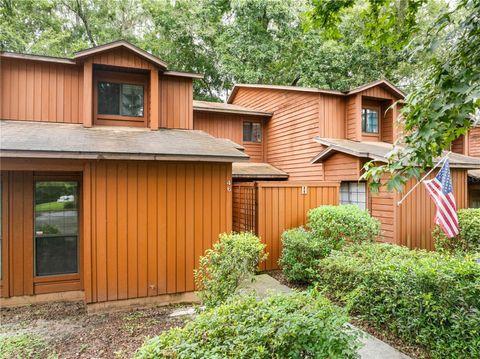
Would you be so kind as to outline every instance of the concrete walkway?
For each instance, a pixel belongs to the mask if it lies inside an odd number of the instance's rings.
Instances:
[[[359,351],[360,357],[363,359],[411,359],[384,342],[376,338],[356,327],[352,326],[362,333],[362,337],[361,341],[365,344]],[[257,276],[256,276],[254,281],[245,284],[238,290],[241,292],[247,292],[254,291],[260,299],[266,296],[270,293],[288,293],[292,291],[290,288],[282,284],[267,274],[262,274]]]

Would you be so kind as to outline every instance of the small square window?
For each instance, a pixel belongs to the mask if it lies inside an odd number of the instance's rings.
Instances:
[[[143,85],[124,84],[109,82],[98,82],[98,114],[105,115],[112,115],[132,117],[144,117],[144,89]]]
[[[362,209],[366,209],[366,186],[365,182],[342,182],[340,189],[340,204],[353,204],[357,206]]]
[[[362,111],[362,131],[366,133],[378,133],[379,131],[379,114],[378,110],[376,110],[368,108],[363,108]]]
[[[245,121],[244,123],[243,121],[243,141],[246,142],[250,142],[261,143],[262,135],[262,127],[261,123],[249,122]]]

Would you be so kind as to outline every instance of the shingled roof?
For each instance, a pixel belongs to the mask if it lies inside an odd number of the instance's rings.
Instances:
[[[393,144],[381,142],[354,141],[345,139],[337,139],[316,137],[315,141],[327,147],[311,160],[312,163],[318,163],[323,161],[333,154],[338,152],[348,154],[354,156],[383,162],[387,162],[387,155],[394,149]],[[450,153],[449,156],[450,166],[453,168],[458,168],[475,169],[480,168],[480,159],[455,153]]]
[[[75,124],[63,124],[40,122],[10,121],[2,120],[0,124],[0,157],[30,157],[84,159],[114,159],[163,160],[194,160],[222,162],[229,162],[246,160],[250,157],[236,148],[234,144],[214,137],[202,131],[191,130],[161,129],[157,131],[129,127],[99,126],[88,128]]]

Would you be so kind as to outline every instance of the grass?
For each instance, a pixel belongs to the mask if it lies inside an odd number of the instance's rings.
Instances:
[[[46,203],[37,204],[35,207],[35,208],[37,212],[50,211],[60,211],[64,209],[67,202],[50,202]]]
[[[51,356],[45,356],[48,346],[47,342],[42,338],[38,336],[30,334],[9,335],[3,334],[0,337],[0,359],[21,358],[36,358],[53,357]]]

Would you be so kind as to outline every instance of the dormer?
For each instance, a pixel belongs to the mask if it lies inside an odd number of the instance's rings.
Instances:
[[[393,143],[397,136],[396,131],[395,120],[398,116],[398,108],[391,105],[404,98],[404,93],[384,79],[354,89],[346,93],[345,122],[345,138],[357,141],[369,141]]]
[[[125,41],[117,41],[81,51],[71,59],[3,52],[0,55],[1,76],[0,77],[1,87],[7,95],[3,97],[0,112],[0,119],[73,123],[81,123],[84,127],[101,126],[128,126],[149,128],[153,130],[161,128],[193,129],[193,79],[203,77],[196,74],[169,71],[165,62],[153,55]]]

